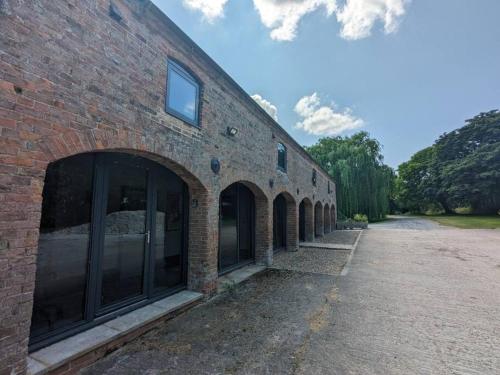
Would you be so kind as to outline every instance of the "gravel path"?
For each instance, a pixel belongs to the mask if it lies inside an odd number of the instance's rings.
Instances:
[[[325,243],[336,244],[340,244],[353,245],[361,232],[361,230],[336,230],[327,234],[322,237],[316,238],[315,241]]]

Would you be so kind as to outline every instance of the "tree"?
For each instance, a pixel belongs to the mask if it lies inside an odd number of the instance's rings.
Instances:
[[[438,169],[440,181],[439,194],[444,194],[448,202],[455,207],[462,205],[470,205],[475,213],[496,213],[500,208],[500,113],[495,110],[486,113],[482,113],[467,121],[465,126],[450,133],[442,135],[436,142],[436,165]]]
[[[397,190],[398,190],[397,197],[400,207],[412,212],[424,212],[437,201],[437,190],[435,170],[436,149],[432,146],[420,151],[413,155],[409,161],[402,164],[398,167]]]
[[[329,137],[320,139],[318,143],[306,149],[312,156],[332,177],[336,183],[337,191],[338,211],[349,218],[359,213],[367,215],[370,221],[382,219],[389,211],[390,207],[389,197],[394,189],[394,171],[389,167],[383,164],[383,157],[381,153],[381,144],[376,140],[371,138],[367,132],[359,132],[350,137]]]
[[[483,113],[467,121],[464,127],[442,135],[432,146],[418,152],[407,162],[400,165],[398,169],[397,190],[398,202],[412,211],[422,212],[433,205],[439,204],[447,213],[452,213],[454,208],[462,206],[470,206],[475,213],[496,213],[500,208],[500,113],[496,110]]]

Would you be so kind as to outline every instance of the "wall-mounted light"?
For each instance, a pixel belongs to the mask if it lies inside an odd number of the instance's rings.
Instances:
[[[274,180],[272,179],[269,180],[269,185],[271,189],[274,187]]]
[[[220,170],[220,162],[217,158],[213,158],[211,161],[211,167],[212,171],[216,174],[218,174]]]
[[[238,129],[234,127],[227,127],[226,132],[227,135],[230,136],[234,137],[238,132]]]

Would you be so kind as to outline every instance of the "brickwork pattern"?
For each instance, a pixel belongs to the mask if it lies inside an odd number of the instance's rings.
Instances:
[[[112,0],[122,17],[119,22],[109,16],[110,0],[0,0],[0,300],[0,374],[22,374],[25,370],[36,269],[37,246],[45,171],[49,163],[81,152],[112,151],[135,153],[164,165],[180,176],[188,184],[190,197],[190,218],[188,288],[209,294],[217,290],[218,204],[220,192],[232,183],[240,181],[252,186],[256,199],[256,258],[259,263],[272,264],[272,202],[277,193],[286,192],[288,199],[288,247],[296,249],[298,238],[298,202],[306,198],[312,203],[333,204],[336,198],[334,182],[330,181],[333,192],[328,192],[328,177],[285,132],[232,81],[227,75],[148,0]],[[194,127],[164,112],[167,58],[173,58],[194,74],[201,83],[201,128]],[[283,142],[288,148],[288,173],[277,172],[277,142]],[[209,169],[212,157],[221,162],[221,171],[216,175]],[[227,136],[225,130],[230,125],[240,130],[235,137]],[[312,169],[317,169],[317,184],[312,185]]]

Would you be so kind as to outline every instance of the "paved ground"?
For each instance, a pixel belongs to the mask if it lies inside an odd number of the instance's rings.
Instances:
[[[404,229],[427,230],[434,230],[442,228],[439,224],[431,220],[419,217],[403,216],[390,216],[388,220],[378,223],[370,224],[370,229]]]
[[[364,232],[355,253],[339,277],[340,267],[332,267],[326,272],[306,272],[283,269],[267,270],[212,300],[176,318],[104,359],[85,371],[85,374],[390,374],[500,374],[500,231],[448,229],[418,220],[396,218],[392,223],[379,224]],[[345,264],[348,259],[343,252],[333,251],[327,255],[316,253],[316,262]]]

